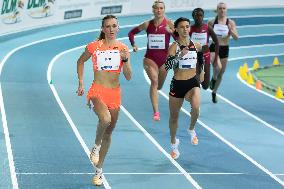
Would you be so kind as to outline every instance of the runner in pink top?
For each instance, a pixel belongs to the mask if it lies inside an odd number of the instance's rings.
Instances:
[[[153,9],[154,19],[146,21],[131,30],[128,34],[130,42],[133,48],[134,52],[138,51],[138,48],[134,41],[134,35],[144,30],[145,30],[147,34],[147,39],[148,41],[146,53],[143,61],[144,63],[144,68],[151,82],[150,91],[150,97],[154,114],[152,118],[156,121],[160,121],[160,116],[158,106],[158,92],[162,87],[164,82],[167,75],[164,64],[166,60],[170,39],[170,36],[174,30],[173,22],[165,18],[165,6],[164,1],[158,0],[154,2],[152,7]]]
[[[203,23],[204,13],[203,9],[199,8],[197,8],[193,10],[192,14],[193,20],[194,18],[194,23],[191,27],[190,34],[191,40],[196,43],[200,43],[202,45],[202,49],[204,60],[204,72],[205,70],[204,81],[200,84],[202,84],[203,89],[208,89],[210,82],[210,52],[208,42],[209,44],[209,38],[210,36],[217,47],[215,50],[216,55],[220,54],[219,53],[219,46],[218,39],[215,33],[212,28],[212,27],[205,23]],[[219,56],[215,56],[215,61],[214,59],[213,65],[215,65],[217,60],[218,60],[217,57]]]

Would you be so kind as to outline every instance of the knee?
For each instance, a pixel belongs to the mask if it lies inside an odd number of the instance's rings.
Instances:
[[[158,90],[158,83],[157,79],[152,79],[151,82],[151,86],[157,88]]]
[[[105,127],[109,126],[111,122],[111,116],[109,115],[105,115],[101,117],[100,116],[99,121],[100,125],[103,125]]]

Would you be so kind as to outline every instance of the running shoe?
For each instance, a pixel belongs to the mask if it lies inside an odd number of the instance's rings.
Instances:
[[[213,103],[217,103],[218,102],[217,98],[216,93],[213,93],[212,91],[212,101]]]
[[[198,145],[198,140],[195,130],[188,130],[189,135],[190,133],[191,139],[191,144],[194,145]]]
[[[160,121],[160,116],[159,112],[155,112],[153,116],[153,120],[156,121]]]
[[[103,182],[102,175],[102,168],[98,169],[100,168],[96,168],[96,171],[94,176],[92,180],[92,184],[97,186],[101,186]]]
[[[216,81],[217,80],[212,79],[214,78],[212,77],[210,82],[210,86],[209,86],[212,91],[215,87]]]
[[[175,144],[171,144],[172,151],[171,154],[170,154],[173,159],[178,159],[178,158],[180,154],[179,149],[178,151],[179,142],[180,144],[179,139],[176,139],[176,143]]]
[[[90,155],[90,159],[95,166],[98,164],[99,158],[99,153],[101,145],[98,146],[95,144],[91,151]]]

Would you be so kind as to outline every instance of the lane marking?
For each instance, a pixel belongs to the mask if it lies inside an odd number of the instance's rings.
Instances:
[[[18,189],[18,183],[16,175],[15,167],[14,162],[13,153],[11,144],[9,131],[7,123],[7,119],[5,110],[3,97],[2,92],[2,86],[0,82],[0,106],[2,118],[2,123],[5,139],[6,147],[8,158],[9,166],[10,170],[10,174],[12,183],[13,189]]]
[[[238,29],[247,28],[251,28],[266,27],[280,27],[284,26],[284,24],[258,24],[254,25],[247,25],[237,26]]]
[[[254,45],[249,45],[237,47],[231,47],[229,48],[233,50],[238,49],[243,49],[256,48],[260,47],[261,48],[266,47],[270,47],[283,46],[284,44],[284,43],[279,43],[275,44],[268,44]],[[228,59],[231,60],[231,58]]]
[[[254,87],[256,86],[250,85],[246,82],[240,77],[239,73],[237,73],[236,76],[240,82],[241,82],[247,86],[248,87],[256,91],[265,95],[278,101],[279,102],[284,104],[284,101],[278,98],[277,98],[274,96],[262,90],[258,90]]]
[[[148,172],[113,172],[111,173],[103,173],[106,175],[183,175],[183,173],[179,172],[160,172],[162,173]],[[36,173],[17,173],[17,175],[92,175],[95,173],[91,172],[87,173],[81,172],[77,172],[55,173],[46,173],[38,172]],[[189,173],[192,175],[247,175],[244,173],[235,173],[217,172],[213,172],[211,173]]]
[[[283,36],[284,34],[284,33],[266,33],[268,34],[262,33],[264,34],[250,35],[243,35],[238,38],[248,38],[263,37],[269,37],[274,36],[272,37],[277,36]]]
[[[261,123],[267,127],[275,131],[281,135],[284,136],[284,131],[281,130],[275,127],[263,120],[257,116],[253,114],[241,107],[232,102],[226,98],[219,94],[217,94],[218,97],[230,105],[242,112],[246,114],[250,117],[251,117],[257,121]],[[207,92],[213,92],[209,89],[207,89]]]
[[[130,119],[135,125],[135,126],[139,128],[148,139],[158,148],[160,152],[161,152],[170,160],[172,164],[176,166],[179,171],[193,184],[195,188],[200,189],[201,189],[201,185],[200,187],[199,185],[182,166],[173,159],[171,158],[170,154],[166,152],[158,142],[145,130],[143,126],[139,124],[133,116],[122,106],[121,107],[121,108],[123,111]]]
[[[212,129],[204,123],[198,119],[197,122],[203,127],[214,135],[218,138],[224,143],[226,144],[249,161],[264,172],[277,182],[283,186],[284,186],[284,182],[267,169],[263,166],[257,162],[252,158],[246,154],[230,142],[223,137],[217,132]],[[143,71],[144,77],[148,84],[150,85],[150,80],[147,75],[147,74],[144,69]],[[158,92],[166,99],[169,100],[169,97],[163,91],[159,90]],[[190,114],[187,110],[182,107],[181,110],[182,111],[189,116],[190,116]],[[225,99],[224,96],[223,99]]]

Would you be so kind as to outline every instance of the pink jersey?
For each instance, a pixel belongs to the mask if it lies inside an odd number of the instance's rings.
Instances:
[[[208,28],[208,24],[204,24],[200,27],[195,26],[197,25],[192,25],[190,31],[189,35],[190,35],[192,41],[196,43],[200,43],[202,46],[207,45],[208,45],[209,41],[209,35]]]
[[[167,24],[168,22],[166,18],[164,18],[161,24],[157,27],[154,25],[154,21],[152,19],[149,23],[147,30],[146,29],[148,41],[145,57],[150,59],[154,61],[158,66],[159,67],[163,65],[165,63],[169,46],[170,38],[171,34],[166,30]]]

